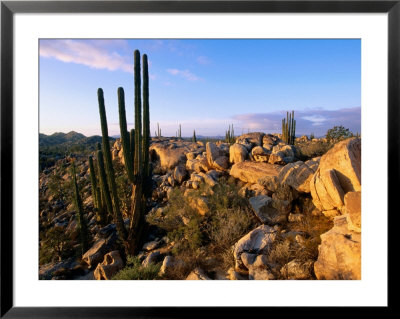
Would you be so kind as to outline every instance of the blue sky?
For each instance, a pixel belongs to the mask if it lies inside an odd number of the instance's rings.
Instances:
[[[163,136],[174,136],[181,123],[183,136],[192,136],[194,128],[197,135],[224,135],[230,124],[234,125],[236,135],[250,131],[281,132],[281,119],[286,115],[286,111],[295,110],[296,135],[313,133],[317,136],[322,136],[335,125],[343,125],[355,133],[361,131],[361,40],[355,40],[209,40],[125,40],[121,39],[95,40],[40,40],[40,133],[46,133],[77,131],[88,136],[101,134],[97,100],[97,88],[103,87],[110,135],[119,135],[117,95],[117,87],[125,88],[128,128],[133,128],[134,117],[133,106],[133,51],[137,49],[148,55],[150,80],[150,122],[153,135],[159,122]]]

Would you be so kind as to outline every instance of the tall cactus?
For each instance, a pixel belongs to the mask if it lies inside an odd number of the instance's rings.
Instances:
[[[286,120],[284,117],[282,120],[282,139],[285,143],[289,144],[294,145],[295,139],[295,134],[296,120],[294,120],[294,111],[293,109],[291,113],[287,112]]]
[[[80,235],[82,254],[83,254],[88,250],[89,246],[89,237],[87,224],[86,219],[84,215],[84,212],[81,198],[79,193],[79,189],[76,177],[76,171],[74,162],[72,162],[72,172],[74,193],[74,197],[75,205],[77,212],[77,219]]]
[[[131,149],[130,136],[127,130],[126,114],[125,107],[125,96],[123,88],[119,87],[117,91],[118,97],[119,115],[120,129],[121,139],[123,151],[125,166],[127,173],[129,179],[133,182],[133,163],[131,155]]]
[[[107,178],[104,169],[103,155],[101,150],[98,151],[99,163],[99,167],[103,167],[100,174],[101,186],[108,198],[107,202],[109,203],[112,196],[114,214],[117,225],[117,228],[126,244],[127,252],[131,254],[137,252],[138,245],[141,243],[141,237],[145,223],[144,216],[146,204],[150,182],[149,148],[150,142],[149,88],[148,65],[147,55],[143,55],[143,97],[141,95],[141,86],[140,53],[135,49],[134,56],[135,109],[135,128],[128,133],[127,129],[125,103],[124,92],[122,88],[118,88],[118,97],[121,137],[124,153],[125,165],[129,178],[133,185],[132,194],[132,202],[129,232],[124,227],[117,194],[114,169],[112,165],[110,147],[108,142],[108,132],[103,95],[103,91],[99,88],[99,106],[102,130],[104,157],[106,166]],[[158,124],[158,131],[156,135],[161,136],[161,131]],[[110,185],[111,195],[106,186],[107,182]],[[142,98],[143,98],[143,113],[142,110]]]
[[[107,210],[112,217],[114,217],[113,214],[113,208],[111,196],[109,189],[106,172],[105,171],[105,167],[104,162],[103,153],[100,148],[97,152],[97,160],[98,164],[99,178],[101,193],[103,204],[103,206],[106,206]]]
[[[107,120],[106,115],[104,99],[103,91],[100,87],[98,90],[98,96],[99,110],[101,123],[102,137],[102,141],[104,153],[104,157],[106,166],[108,181],[111,191],[113,201],[113,205],[114,219],[117,226],[117,229],[120,235],[124,239],[126,239],[128,234],[124,226],[122,215],[120,209],[120,203],[117,191],[117,188],[115,180],[115,174],[112,162],[108,132]]]
[[[105,225],[106,221],[106,218],[104,209],[102,201],[100,189],[98,185],[92,156],[89,157],[90,176],[92,187],[92,194],[94,201],[94,205],[96,209],[96,213],[98,222],[102,225]]]
[[[181,124],[179,124],[178,134],[177,135],[179,136],[177,136],[180,140],[182,136],[181,133]]]

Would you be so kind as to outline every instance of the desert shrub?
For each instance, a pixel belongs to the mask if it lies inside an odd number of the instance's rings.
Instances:
[[[204,269],[211,268],[217,265],[221,268],[227,269],[234,264],[231,248],[233,244],[254,227],[258,222],[252,213],[246,200],[238,195],[238,186],[230,180],[221,177],[217,185],[211,188],[205,184],[201,185],[200,189],[192,191],[184,196],[184,189],[177,188],[173,189],[166,208],[153,212],[147,216],[147,221],[151,224],[156,225],[167,231],[168,238],[175,243],[172,253],[178,259],[185,260],[185,265],[176,270],[171,279],[183,278],[195,267],[200,266]],[[189,204],[200,197],[206,199],[209,212],[203,217]],[[213,265],[202,263],[207,258],[216,260]]]
[[[332,146],[330,143],[322,141],[313,142],[311,141],[307,141],[309,142],[304,142],[298,143],[295,145],[296,149],[296,155],[300,160],[305,161],[313,158],[316,157],[324,155]]]
[[[150,280],[159,279],[158,274],[161,267],[160,263],[156,264],[150,264],[145,267],[141,264],[140,259],[136,256],[128,256],[126,266],[112,277],[112,280]]]
[[[60,261],[75,255],[75,252],[73,248],[72,242],[68,236],[62,228],[58,227],[51,227],[47,232],[43,232],[40,234],[41,244],[39,251],[39,265],[56,261]]]
[[[323,215],[304,214],[301,220],[294,222],[289,222],[287,232],[278,234],[274,242],[268,252],[268,263],[272,266],[271,269],[277,279],[285,279],[280,272],[280,269],[287,263],[295,259],[301,262],[305,262],[309,260],[317,260],[318,256],[318,247],[321,242],[320,235],[324,233],[333,227],[332,221],[331,221]],[[300,243],[296,239],[296,234],[301,235],[302,239]]]
[[[333,128],[328,130],[326,134],[326,139],[327,139],[329,143],[336,143],[342,140],[349,138],[353,136],[353,134],[349,129],[342,126],[334,126]]]

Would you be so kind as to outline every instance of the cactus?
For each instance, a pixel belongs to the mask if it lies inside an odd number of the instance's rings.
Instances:
[[[231,127],[231,125],[229,125],[229,129],[226,131],[225,140],[227,143],[231,144],[235,142],[234,134],[233,123]]]
[[[180,140],[182,138],[181,133],[181,124],[179,124],[179,128],[177,132],[177,136]]]
[[[90,176],[92,188],[92,194],[94,201],[94,205],[96,210],[97,220],[101,225],[105,225],[106,221],[106,218],[104,209],[102,201],[100,189],[98,186],[93,160],[92,156],[89,157]]]
[[[193,143],[196,143],[197,142],[196,133],[194,129],[193,134],[193,140],[192,138]]]
[[[296,120],[294,120],[294,111],[292,111],[292,113],[287,112],[287,117],[282,119],[282,139],[285,143],[289,144],[294,145],[295,139],[295,134]]]
[[[103,210],[105,205],[106,209],[107,207],[108,215],[114,216],[113,215],[113,210],[112,201],[109,189],[106,172],[105,173],[105,168],[103,154],[101,150],[97,150],[97,157],[99,176],[99,180],[101,192]]]
[[[113,204],[114,219],[117,226],[117,229],[120,235],[123,239],[127,239],[127,232],[124,226],[122,215],[120,209],[120,205],[115,179],[115,174],[112,162],[108,132],[107,121],[104,100],[103,91],[100,87],[98,90],[98,97],[100,118],[101,122],[102,138],[103,149],[104,151],[103,155],[105,160],[107,175],[107,179],[110,187]]]
[[[118,97],[119,115],[120,129],[121,139],[123,151],[125,166],[129,180],[133,183],[133,163],[131,155],[131,145],[130,136],[127,130],[126,114],[125,107],[125,96],[123,88],[119,87],[117,91]]]
[[[161,130],[159,126],[159,123],[157,123],[157,128],[156,137],[161,137]]]
[[[118,88],[118,98],[120,121],[121,138],[124,152],[125,166],[129,179],[133,183],[132,194],[132,202],[129,231],[127,232],[123,224],[116,187],[114,170],[112,165],[110,147],[108,142],[108,132],[103,95],[103,91],[99,88],[99,104],[103,141],[104,158],[106,166],[106,170],[104,170],[103,154],[101,150],[98,151],[99,163],[100,179],[103,192],[109,206],[112,198],[114,215],[116,222],[118,231],[126,245],[127,253],[134,254],[137,250],[138,246],[141,242],[141,236],[145,223],[144,217],[146,201],[148,195],[151,188],[149,157],[150,133],[148,60],[147,55],[143,55],[143,111],[142,113],[140,55],[139,50],[135,50],[134,55],[135,110],[135,128],[128,133],[127,129],[124,92],[122,88]],[[157,122],[158,129],[156,135],[161,136],[161,130]],[[107,188],[109,183],[112,197]]]
[[[75,205],[77,212],[77,219],[80,235],[81,245],[82,251],[82,255],[88,250],[89,246],[89,237],[86,219],[84,215],[84,212],[81,198],[79,192],[79,190],[76,177],[76,171],[74,162],[72,162],[72,173],[74,193],[74,197]]]

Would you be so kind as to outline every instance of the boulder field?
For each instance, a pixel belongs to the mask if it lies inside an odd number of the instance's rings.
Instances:
[[[361,279],[361,139],[352,137],[338,143],[322,156],[303,162],[299,158],[295,147],[284,143],[277,134],[267,134],[256,132],[239,136],[233,144],[221,142],[193,142],[175,138],[151,138],[150,157],[153,169],[153,190],[151,199],[154,204],[150,213],[161,217],[175,186],[185,189],[184,196],[201,216],[208,216],[209,212],[206,194],[193,199],[191,193],[206,184],[211,191],[220,182],[222,176],[233,179],[241,185],[238,195],[247,198],[249,206],[260,225],[238,240],[231,248],[235,266],[222,274],[210,274],[197,266],[186,278],[192,280],[228,279],[232,280],[251,279],[255,280],[288,279]],[[324,216],[332,220],[333,228],[322,234],[318,246],[318,256],[314,258],[286,260],[283,266],[272,261],[271,252],[278,245],[285,245],[290,242],[290,248],[304,246],[307,239],[301,231],[286,231],[285,223],[304,220],[304,211],[299,211],[299,205],[306,205],[310,214]],[[83,254],[82,260],[93,274],[94,279],[109,279],[124,266],[116,244],[116,227],[112,224],[98,230],[92,222],[91,228],[97,235],[91,248]],[[144,265],[162,261],[161,273],[166,273],[184,262],[171,256],[173,245],[166,237],[155,237],[143,246],[140,259]],[[61,208],[53,223],[65,228],[67,233],[76,235],[76,220]],[[112,147],[113,158],[123,163],[124,157],[121,143],[118,139]],[[41,274],[49,275],[50,264],[41,267]],[[87,198],[85,204],[89,205],[94,199]],[[65,267],[65,263],[60,266],[52,265],[57,269]],[[87,169],[82,172],[83,177],[89,173]],[[70,261],[68,265],[76,267],[76,263]]]

